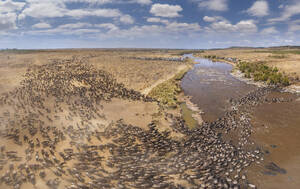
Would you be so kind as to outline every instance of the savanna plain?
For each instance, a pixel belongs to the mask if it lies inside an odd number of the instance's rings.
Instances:
[[[138,49],[72,49],[50,50],[0,50],[0,188],[67,188],[71,189],[88,188],[263,188],[271,189],[280,188],[298,188],[300,184],[300,79],[300,47],[276,47],[272,48],[237,48],[206,50]],[[218,90],[219,86],[209,85],[218,94],[207,95],[205,88],[198,88],[193,85],[199,97],[187,95],[185,84],[190,79],[207,71],[219,76],[211,66],[197,72],[197,66],[201,65],[201,60],[208,60],[217,65],[221,62],[230,65],[230,80],[244,84],[239,94],[234,87],[226,88],[227,96]],[[224,109],[218,109],[218,98]]]

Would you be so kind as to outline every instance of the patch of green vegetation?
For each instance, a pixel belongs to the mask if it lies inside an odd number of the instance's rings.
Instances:
[[[151,90],[149,94],[147,95],[149,96],[155,99],[156,99],[164,105],[171,108],[176,108],[178,104],[177,96],[181,91],[181,89],[179,85],[179,81],[183,78],[185,74],[190,68],[187,68],[178,73],[172,78],[169,80],[165,82],[160,84]]]
[[[276,67],[274,68],[268,66],[263,63],[256,63],[240,62],[238,65],[239,70],[246,75],[245,76],[245,77],[254,79],[254,81],[263,81],[267,83],[267,84],[274,85],[288,86],[290,83],[288,77],[281,73],[279,71]]]
[[[218,57],[215,55],[205,55],[204,58],[211,59],[216,59]]]
[[[193,60],[195,59],[189,58],[185,58],[185,61],[184,59],[185,63],[190,64],[192,64],[190,65],[197,63]]]

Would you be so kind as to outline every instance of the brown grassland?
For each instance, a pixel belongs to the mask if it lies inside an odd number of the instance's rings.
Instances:
[[[109,128],[122,120],[123,124],[136,126],[146,132],[150,123],[155,122],[159,132],[170,132],[170,137],[176,140],[182,137],[182,133],[172,132],[171,123],[166,116],[168,112],[180,117],[180,110],[170,109],[165,109],[155,101],[144,101],[135,92],[127,91],[132,89],[146,95],[154,88],[190,67],[191,63],[184,61],[178,61],[178,51],[166,50],[108,49],[66,49],[64,50],[8,50],[0,52],[0,88],[1,94],[0,105],[0,145],[1,149],[0,156],[0,172],[1,178],[6,179],[5,183],[0,182],[0,188],[44,188],[64,188],[71,185],[72,172],[68,177],[64,170],[63,176],[56,171],[44,167],[41,169],[37,167],[28,169],[27,166],[40,166],[42,161],[39,157],[52,153],[55,163],[63,161],[61,154],[71,150],[80,154],[80,148],[81,144],[98,145],[109,145],[118,143],[109,140],[107,134],[102,137],[102,133],[106,133]],[[103,95],[99,104],[87,104],[93,97],[85,93],[88,98],[81,96],[83,91],[98,88]],[[116,84],[110,77],[105,75],[99,78],[86,75],[82,78],[81,63],[84,74],[90,74],[83,69],[88,69],[86,65],[92,68],[89,72],[103,71],[111,75],[120,85]],[[34,97],[33,93],[23,90],[24,82],[26,83],[29,91],[43,91],[36,94],[43,104],[41,109],[37,108],[33,99],[27,100]],[[58,169],[76,169],[79,164],[72,160],[64,165],[59,165]],[[102,150],[101,157],[107,162],[113,157],[108,150]],[[45,140],[50,141],[54,139],[59,145],[48,148]],[[90,83],[103,82],[109,86],[94,86]],[[30,80],[28,74],[30,73],[41,80]],[[114,171],[111,167],[103,165],[104,171]],[[59,138],[58,133],[66,133],[62,142]],[[95,117],[88,115],[90,110],[97,112]],[[83,176],[85,182],[89,181],[89,177]],[[42,129],[48,129],[49,134],[45,133]],[[120,94],[116,97],[109,97],[117,93]],[[59,98],[53,97],[52,94],[60,96]],[[31,125],[31,121],[38,121]],[[40,143],[44,142],[43,149]],[[42,124],[39,129],[38,122]],[[33,145],[27,149],[28,144]],[[49,160],[46,167],[50,166]],[[115,88],[110,87],[115,84]]]
[[[228,165],[225,161],[235,161],[238,169],[242,166],[248,166],[250,159],[243,155],[244,161],[237,159],[239,153],[246,154],[253,159],[262,157],[256,150],[240,149],[238,154],[232,142],[225,142],[202,118],[191,115],[199,111],[191,109],[180,101],[187,102],[181,90],[180,81],[187,71],[193,66],[193,61],[180,59],[183,54],[191,53],[203,57],[209,55],[225,58],[234,58],[251,63],[263,62],[270,67],[277,67],[280,72],[286,74],[293,84],[299,85],[300,69],[300,49],[286,47],[262,49],[238,48],[202,51],[155,49],[73,49],[51,50],[4,50],[0,52],[0,188],[30,189],[35,188],[164,188],[191,188],[191,186],[206,188],[217,186],[230,186],[223,182],[225,177],[235,186],[249,186],[254,189],[255,186],[249,183],[245,175],[235,177],[234,172],[227,173]],[[245,132],[243,136],[247,134],[248,124],[243,124],[243,119],[237,119]],[[224,125],[222,121],[234,124],[224,118],[218,121],[218,125]],[[239,178],[240,184],[234,179]],[[237,118],[240,114],[234,114]]]

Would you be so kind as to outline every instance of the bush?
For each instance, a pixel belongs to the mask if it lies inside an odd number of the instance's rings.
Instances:
[[[238,67],[241,72],[244,73],[246,78],[253,78],[255,82],[256,81],[264,81],[268,83],[268,84],[277,85],[281,85],[286,86],[290,84],[288,77],[279,72],[278,68],[274,67],[274,68],[268,66],[263,63],[253,63],[243,62],[239,62]]]
[[[246,78],[251,78],[251,76],[250,72],[247,72],[245,75]]]
[[[187,68],[178,73],[172,78],[158,85],[152,89],[148,95],[149,96],[159,101],[164,105],[167,107],[173,108],[177,107],[178,103],[177,99],[177,95],[181,92],[181,87],[180,89],[179,81],[183,78],[185,74],[189,69],[190,68]]]
[[[285,87],[286,86],[290,85],[290,82],[288,77],[286,76],[285,75],[282,81],[282,83]]]

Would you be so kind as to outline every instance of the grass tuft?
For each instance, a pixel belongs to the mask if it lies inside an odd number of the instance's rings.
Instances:
[[[178,73],[172,78],[163,83],[159,84],[159,85],[152,89],[148,95],[149,96],[157,100],[163,104],[164,105],[171,108],[176,108],[178,105],[177,95],[181,92],[181,88],[179,84],[179,81],[183,78],[185,74],[190,68],[187,68]]]

